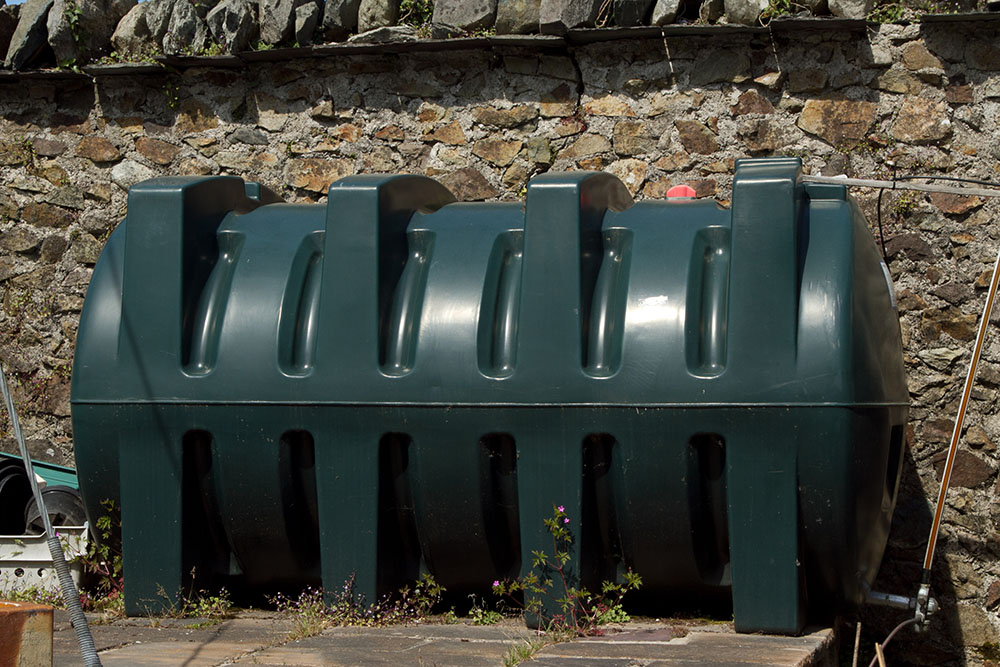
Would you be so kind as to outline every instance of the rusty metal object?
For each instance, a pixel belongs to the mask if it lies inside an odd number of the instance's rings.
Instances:
[[[52,667],[53,607],[33,603],[0,601],[0,667]]]

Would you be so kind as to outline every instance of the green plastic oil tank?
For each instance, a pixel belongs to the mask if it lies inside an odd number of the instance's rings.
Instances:
[[[93,516],[108,497],[122,505],[126,610],[133,615],[164,604],[163,592],[219,585],[263,591],[318,585],[337,591],[349,578],[369,602],[428,571],[450,591],[487,594],[493,581],[529,572],[533,550],[552,550],[542,520],[564,505],[573,535],[571,575],[591,587],[630,568],[643,577],[642,593],[665,604],[731,598],[737,630],[797,633],[811,616],[858,602],[879,567],[897,491],[908,399],[893,289],[859,208],[842,186],[802,183],[798,159],[738,160],[730,208],[685,198],[633,203],[621,181],[605,173],[544,174],[530,181],[524,203],[461,203],[432,179],[414,176],[352,176],[331,185],[327,204],[282,204],[264,188],[233,177],[163,178],[137,184],[129,193],[127,218],[111,236],[93,274],[79,329],[71,402],[80,486]]]

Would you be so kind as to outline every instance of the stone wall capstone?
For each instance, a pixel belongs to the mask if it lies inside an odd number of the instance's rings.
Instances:
[[[104,241],[126,213],[127,187],[155,175],[233,174],[262,183],[292,202],[323,202],[330,182],[353,173],[419,173],[437,178],[463,200],[520,200],[528,179],[550,170],[605,170],[619,176],[637,199],[663,197],[670,186],[687,182],[702,197],[729,200],[734,160],[742,156],[799,155],[810,173],[875,178],[923,174],[1000,181],[1000,60],[995,23],[980,19],[829,29],[810,23],[800,29],[696,31],[588,42],[551,38],[457,40],[430,52],[419,43],[259,54],[256,60],[225,57],[178,60],[174,70],[147,64],[0,76],[0,356],[9,371],[32,451],[40,458],[69,465],[74,460],[68,394],[76,329],[91,272]],[[915,592],[938,477],[1000,235],[996,199],[886,191],[877,209],[877,191],[853,191],[884,247],[896,288],[912,404],[899,501],[878,588],[904,595]],[[1000,439],[1000,337],[992,326],[971,407],[934,571],[935,593],[944,605],[925,637],[894,640],[897,659],[906,664],[987,664],[998,640],[1000,588],[1000,495],[996,444]],[[872,640],[881,640],[902,614],[869,608],[862,617]],[[160,31],[171,0],[153,0],[138,6],[150,36]],[[6,421],[0,421],[4,449],[14,449]],[[22,17],[39,8],[25,4]]]

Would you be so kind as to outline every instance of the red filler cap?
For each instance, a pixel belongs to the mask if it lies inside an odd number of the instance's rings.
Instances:
[[[694,199],[697,195],[696,191],[688,185],[677,185],[672,187],[667,191],[666,196],[669,199]]]

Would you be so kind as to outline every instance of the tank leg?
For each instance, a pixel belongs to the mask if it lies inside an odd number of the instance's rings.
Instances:
[[[322,584],[328,595],[339,592],[346,583],[353,578],[355,595],[371,603],[377,602],[378,546],[378,496],[379,492],[378,457],[379,444],[376,436],[350,430],[345,430],[335,436],[328,434],[327,438],[317,437],[316,457],[317,497],[319,511],[320,555]]]
[[[758,424],[727,440],[727,478],[734,625],[737,632],[766,632],[784,634],[798,634],[805,623],[799,543],[796,444],[773,436],[789,429],[775,424]]]
[[[123,438],[119,445],[124,579],[125,583],[125,613],[131,617],[169,610],[176,602],[176,596],[182,593],[183,575],[183,452],[180,438],[156,438],[153,434],[163,432],[152,422],[141,437]]]
[[[583,469],[582,439],[574,439],[561,429],[537,427],[517,439],[518,459],[517,465],[521,542],[521,577],[531,572],[535,552],[545,553],[551,563],[555,562],[555,549],[552,536],[542,521],[553,516],[553,507],[563,507],[569,521],[566,526],[574,538],[567,548],[570,558],[564,568],[565,586],[580,588],[581,556],[582,473]],[[551,568],[533,568],[539,579],[553,579],[550,595],[537,596],[536,600],[542,604],[542,619],[532,613],[525,616],[529,627],[542,627],[554,617],[565,612],[555,600],[565,596],[564,580]],[[526,592],[526,607],[529,602]]]

